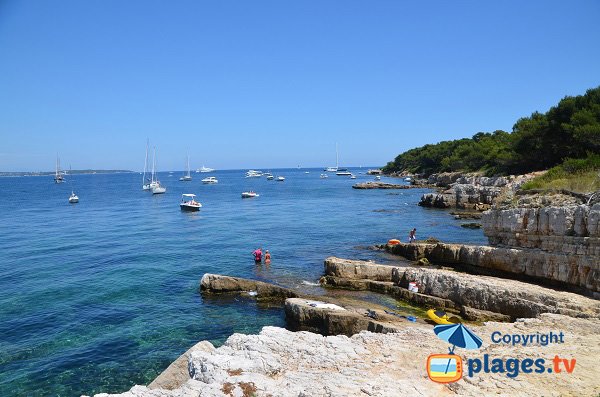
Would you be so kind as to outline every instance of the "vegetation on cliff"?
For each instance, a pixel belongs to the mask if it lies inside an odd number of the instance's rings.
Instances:
[[[600,190],[600,154],[591,154],[587,158],[579,159],[567,159],[562,164],[549,169],[547,173],[523,184],[522,189],[526,190],[531,189],[564,189],[581,193],[587,193]]]
[[[573,97],[567,96],[545,113],[534,112],[531,116],[519,119],[514,125],[512,133],[499,130],[491,133],[480,132],[469,138],[430,144],[409,150],[397,156],[393,162],[389,162],[384,168],[385,173],[404,171],[428,174],[439,172],[460,171],[482,171],[489,175],[498,174],[519,174],[546,169],[559,165],[566,159],[580,159],[600,153],[600,87],[588,90],[584,95]]]

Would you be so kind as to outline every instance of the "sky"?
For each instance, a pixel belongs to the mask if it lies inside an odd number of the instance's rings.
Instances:
[[[428,143],[471,136],[480,131],[511,130],[515,121],[536,111],[544,112],[566,95],[582,95],[587,89],[600,86],[600,1],[385,1],[327,0],[323,1],[77,0],[0,0],[0,171],[51,171],[59,155],[64,169],[143,169],[146,140],[156,147],[158,170],[182,170],[189,153],[192,169],[204,165],[219,169],[335,166],[335,145],[339,146],[340,166],[382,166],[405,150]]]

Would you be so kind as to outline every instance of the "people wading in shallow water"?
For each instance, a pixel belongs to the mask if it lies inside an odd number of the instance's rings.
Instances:
[[[414,228],[410,231],[409,236],[409,243],[413,243],[411,242],[416,241],[416,228]]]
[[[271,262],[271,253],[270,255],[269,250],[266,250],[264,259],[264,263],[267,265],[269,265]]]
[[[258,264],[262,262],[262,248],[258,248],[253,252],[255,263],[257,263]]]

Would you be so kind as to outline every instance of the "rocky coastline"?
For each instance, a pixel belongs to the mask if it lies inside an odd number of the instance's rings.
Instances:
[[[489,243],[486,247],[435,241],[378,245],[383,250],[404,260],[387,264],[331,257],[325,259],[321,286],[326,290],[367,291],[420,307],[443,309],[469,323],[469,328],[484,339],[484,348],[476,353],[463,351],[465,359],[487,355],[525,360],[540,353],[540,345],[516,347],[492,341],[491,334],[529,334],[560,330],[568,342],[551,346],[548,354],[577,358],[577,371],[566,377],[553,377],[550,390],[547,376],[527,376],[511,379],[504,373],[488,373],[449,384],[435,383],[428,379],[423,361],[429,354],[445,352],[449,345],[434,336],[431,322],[421,316],[414,321],[368,300],[343,299],[333,296],[309,296],[281,286],[223,275],[204,274],[199,287],[201,294],[243,294],[261,300],[277,301],[284,309],[287,328],[266,327],[257,335],[234,334],[219,348],[204,340],[190,348],[148,386],[137,386],[122,394],[98,394],[97,397],[204,396],[388,396],[408,394],[422,396],[453,395],[476,396],[493,394],[502,396],[525,395],[563,396],[598,395],[600,391],[596,373],[600,342],[597,327],[600,309],[600,203],[584,202],[585,198],[559,192],[551,197],[543,193],[521,195],[518,187],[534,175],[489,178],[474,174],[434,174],[426,180],[417,180],[410,187],[437,186],[441,192],[424,194],[419,205],[455,210],[455,218],[479,220]],[[370,182],[366,188],[408,188]],[[409,288],[409,282],[418,285],[418,292]]]

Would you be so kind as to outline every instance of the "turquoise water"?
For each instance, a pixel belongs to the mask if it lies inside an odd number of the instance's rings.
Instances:
[[[210,174],[193,174],[193,182],[178,182],[181,173],[159,175],[168,190],[166,194],[154,196],[141,190],[141,176],[137,173],[78,175],[57,186],[50,177],[0,178],[0,252],[0,396],[72,396],[102,392],[122,392],[137,383],[147,383],[196,341],[207,339],[220,344],[233,332],[254,333],[265,325],[285,325],[281,308],[257,305],[240,297],[203,298],[198,292],[199,280],[207,272],[260,279],[316,293],[317,287],[309,286],[321,277],[323,259],[331,255],[361,259],[389,260],[382,253],[364,248],[396,237],[406,241],[410,229],[416,226],[418,239],[433,236],[449,242],[486,242],[480,230],[463,229],[447,212],[422,208],[416,205],[424,189],[398,190],[354,190],[350,185],[373,178],[360,173],[357,180],[332,175],[327,179],[319,179],[320,170],[272,170],[274,175],[285,175],[286,182],[244,178],[244,171],[222,171]],[[179,203],[181,193],[196,193],[204,208],[198,213],[180,212]],[[249,253],[259,246],[272,251],[272,265],[256,267]],[[253,189],[262,195],[255,199],[241,199],[240,192]],[[218,176],[218,185],[202,185],[200,179],[208,175]],[[72,184],[80,198],[80,204],[68,204]]]

